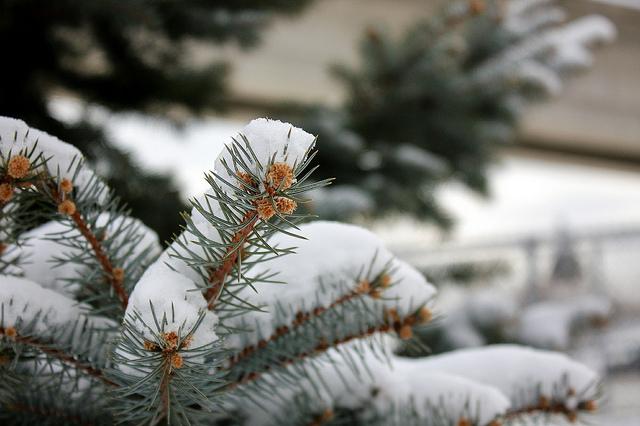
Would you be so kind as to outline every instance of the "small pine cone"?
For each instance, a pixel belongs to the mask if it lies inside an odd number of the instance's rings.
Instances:
[[[478,15],[482,13],[486,10],[486,5],[484,1],[482,0],[470,0],[469,4],[469,8],[470,12],[474,15]]]
[[[391,277],[389,274],[385,273],[381,276],[380,281],[380,286],[383,288],[387,288],[390,286],[391,282]]]
[[[124,280],[125,272],[123,268],[114,268],[112,273],[113,275],[113,277],[116,281],[121,282]]]
[[[260,218],[264,220],[268,220],[276,214],[275,210],[273,207],[271,200],[267,198],[264,198],[256,201],[256,210]]]
[[[419,319],[422,324],[430,322],[433,316],[431,310],[426,307],[422,307],[418,313],[418,315]]]
[[[333,411],[329,408],[328,408],[323,411],[321,419],[323,422],[327,422],[333,419],[334,415]]]
[[[598,407],[597,402],[593,400],[587,400],[589,401],[585,401],[583,405],[584,409],[585,410],[589,412],[593,412],[597,411]]]
[[[7,170],[8,175],[13,178],[18,179],[24,178],[28,173],[30,169],[30,162],[28,158],[22,155],[18,155],[11,158],[8,163]]]
[[[58,206],[58,212],[64,215],[70,216],[74,214],[76,211],[76,206],[74,202],[70,200],[63,200]]]
[[[413,337],[413,332],[412,328],[408,325],[403,325],[400,329],[399,334],[398,332],[399,337],[403,340],[407,340]]]
[[[183,349],[188,349],[192,342],[193,338],[193,337],[191,334],[182,340],[180,348]]]
[[[166,349],[168,349],[172,350],[177,348],[178,336],[176,332],[172,331],[170,332],[165,332],[163,335],[163,339],[166,345]]]
[[[158,346],[154,343],[149,341],[144,341],[144,348],[149,351],[156,351],[158,350]]]
[[[366,280],[363,280],[358,284],[356,288],[356,292],[359,294],[365,294],[370,292],[371,288],[369,281],[365,279]]]
[[[538,403],[538,407],[544,410],[545,409],[549,408],[550,402],[548,398],[544,395],[541,395],[539,398]]]
[[[297,203],[293,200],[285,197],[277,197],[275,200],[276,207],[279,212],[283,214],[291,214],[295,211],[297,207]]]
[[[267,184],[274,190],[278,189],[283,190],[290,188],[293,182],[294,175],[293,174],[293,169],[288,164],[284,163],[273,163],[270,167],[266,177]]]
[[[7,337],[11,338],[15,338],[17,335],[17,331],[15,327],[10,326],[10,327],[5,328],[4,333]]]
[[[13,196],[13,186],[7,183],[3,183],[5,184],[0,184],[0,202],[5,203],[9,201],[10,201]]]
[[[251,175],[245,172],[237,172],[237,177],[239,181],[241,181],[243,187],[245,187],[252,188],[256,186],[256,182],[255,181]]]
[[[174,353],[171,357],[171,364],[174,368],[179,369],[183,367],[183,365],[184,361],[182,356],[178,353]]]
[[[72,192],[73,190],[73,185],[70,179],[64,178],[61,182],[60,187],[61,191],[66,194],[68,194]]]

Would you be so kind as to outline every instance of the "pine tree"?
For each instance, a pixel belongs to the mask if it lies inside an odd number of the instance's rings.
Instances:
[[[79,150],[16,119],[0,118],[0,417],[5,424],[140,424],[277,425],[502,425],[528,418],[543,424],[549,416],[564,416],[571,421],[596,408],[598,378],[594,372],[563,355],[509,345],[459,351],[411,360],[393,354],[398,341],[411,346],[416,332],[433,322],[435,290],[416,269],[394,257],[375,235],[359,227],[332,222],[301,223],[306,217],[295,212],[307,193],[329,182],[312,180],[315,137],[286,123],[262,119],[253,121],[225,147],[207,176],[208,192],[192,201],[191,213],[184,215],[183,230],[163,252],[153,231],[129,215],[102,180],[86,164]],[[45,223],[34,228],[29,223]]]
[[[362,42],[359,68],[340,66],[334,70],[345,86],[346,103],[339,109],[315,107],[298,121],[321,137],[320,159],[324,165],[322,175],[336,177],[340,185],[318,195],[323,201],[314,206],[317,213],[325,216],[348,217],[357,214],[378,215],[396,212],[408,213],[446,227],[451,224],[450,218],[437,202],[434,192],[442,182],[458,181],[483,195],[488,192],[486,172],[498,148],[513,141],[522,111],[527,104],[558,93],[567,75],[590,66],[592,59],[588,48],[597,43],[610,40],[615,34],[614,26],[603,16],[589,16],[565,23],[565,11],[553,0],[457,0],[445,2],[439,13],[418,22],[397,38],[377,29],[370,29]]]
[[[57,93],[70,94],[89,104],[102,106],[111,111],[141,111],[167,117],[173,110],[180,109],[195,113],[224,108],[227,96],[225,80],[229,66],[217,60],[200,67],[192,65],[195,53],[191,47],[197,43],[236,43],[244,47],[252,47],[258,40],[259,33],[273,13],[293,13],[305,7],[309,0],[208,0],[192,0],[186,1],[164,0],[123,1],[111,0],[88,1],[78,0],[0,0],[0,49],[4,57],[0,77],[0,115],[17,116],[42,129],[63,138],[81,149],[94,164],[99,164],[109,183],[137,214],[165,240],[176,230],[174,218],[183,208],[180,195],[170,176],[142,171],[126,153],[114,146],[101,126],[88,120],[72,123],[62,121],[47,107],[51,95]]]

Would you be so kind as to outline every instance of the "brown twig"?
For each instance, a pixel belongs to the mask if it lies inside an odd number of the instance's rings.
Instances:
[[[92,248],[95,256],[102,268],[109,283],[114,290],[121,304],[123,309],[126,309],[128,302],[128,296],[123,284],[124,274],[115,270],[120,268],[115,268],[108,256],[105,252],[99,240],[89,227],[79,211],[76,210],[69,216],[78,230]],[[59,192],[55,184],[51,184],[48,188],[54,200],[59,203],[65,200],[64,195]]]
[[[123,284],[123,275],[116,272],[109,258],[103,249],[101,243],[86,224],[79,211],[75,211],[71,216],[71,218],[78,230],[85,238],[90,245],[94,253],[104,272],[107,279],[114,290],[123,308],[126,309],[128,302],[128,296]]]
[[[359,296],[363,296],[370,293],[363,291],[360,284],[356,289],[352,290],[336,299],[327,306],[318,306],[310,311],[301,311],[297,312],[293,321],[288,325],[284,325],[277,327],[273,333],[268,338],[260,340],[257,345],[249,345],[242,349],[236,354],[231,356],[229,360],[229,367],[232,367],[250,356],[259,348],[264,348],[268,343],[273,342],[291,333],[292,331],[313,319],[321,316],[328,311],[336,307],[346,303],[354,299]]]
[[[163,373],[162,378],[160,383],[161,401],[162,413],[164,418],[168,417],[170,401],[170,383],[172,375],[172,369],[170,356],[165,356],[163,362]]]
[[[208,280],[211,285],[205,292],[205,297],[208,302],[208,307],[211,311],[215,307],[215,303],[223,289],[226,278],[233,268],[242,250],[244,243],[253,230],[258,220],[258,214],[253,210],[249,210],[243,217],[242,221],[245,225],[233,236],[231,241],[233,245],[228,248],[226,253],[224,262],[218,268],[212,269],[209,273],[209,278]]]
[[[329,343],[325,338],[321,338],[318,344],[309,352],[302,352],[292,357],[283,356],[273,364],[264,365],[263,369],[267,372],[275,368],[285,367],[296,362],[303,360],[311,356],[315,356],[325,352],[331,348],[350,342],[354,340],[364,338],[379,333],[387,333],[393,331],[401,335],[403,331],[407,327],[411,327],[421,322],[419,314],[412,314],[402,318],[397,317],[394,319],[387,316],[380,325],[372,326],[365,330],[355,334],[336,339]],[[247,373],[228,385],[232,389],[238,386],[252,382],[260,378],[264,373],[253,371]]]
[[[512,420],[524,415],[531,415],[537,413],[542,413],[560,415],[564,415],[570,422],[574,422],[577,418],[577,414],[578,410],[594,411],[594,401],[583,401],[578,404],[576,408],[569,408],[564,401],[550,401],[545,396],[541,396],[537,404],[534,404],[508,411],[505,415],[501,416],[501,420]]]
[[[86,373],[108,385],[115,386],[116,384],[104,376],[102,371],[78,360],[72,355],[61,350],[50,346],[50,344],[32,336],[23,336],[17,333],[12,336],[8,336],[8,338],[18,343],[26,345],[36,349]],[[6,334],[4,330],[0,330],[0,334]]]

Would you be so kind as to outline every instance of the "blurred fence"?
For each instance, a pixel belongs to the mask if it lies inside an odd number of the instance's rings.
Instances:
[[[543,236],[531,235],[466,244],[454,243],[439,245],[399,247],[395,250],[396,254],[424,272],[436,282],[440,279],[448,281],[463,275],[460,271],[466,270],[469,280],[476,282],[498,280],[521,290],[524,298],[530,300],[540,299],[553,286],[563,286],[578,287],[585,291],[606,294],[621,310],[640,311],[640,226],[571,231],[560,229],[556,233]]]

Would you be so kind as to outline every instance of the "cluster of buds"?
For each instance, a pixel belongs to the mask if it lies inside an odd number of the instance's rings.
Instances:
[[[77,209],[75,203],[70,199],[70,195],[73,190],[73,185],[70,180],[65,178],[60,183],[60,193],[58,197],[58,212],[62,214],[67,216],[71,216],[75,214]]]
[[[28,177],[31,166],[30,160],[25,155],[17,155],[10,158],[6,166],[6,176],[2,179],[4,182],[0,184],[0,203],[5,203],[11,200],[13,196],[14,190],[15,187],[20,185],[22,180]]]
[[[598,407],[596,401],[592,400],[581,401],[577,405],[570,407],[563,401],[554,400],[545,395],[540,395],[536,404],[520,409],[516,412],[509,415],[506,417],[512,417],[529,413],[542,412],[563,415],[571,423],[575,423],[578,419],[578,412],[580,411],[595,412]],[[567,391],[567,397],[571,398],[575,396],[575,390],[570,387]],[[495,420],[488,426],[501,426],[501,422]]]
[[[277,191],[283,191],[290,188],[295,181],[293,170],[287,163],[274,163],[270,165],[263,183],[268,196],[257,200],[254,203],[259,217],[264,220],[268,220],[277,213],[286,214],[291,214],[296,210],[297,204],[295,200],[282,196],[276,196]],[[249,174],[245,172],[238,172],[237,177],[244,189],[257,189],[258,184],[254,178]]]
[[[17,331],[15,327],[11,326],[4,328],[0,327],[0,336],[5,336],[9,338],[10,339],[14,339],[17,335]]]
[[[387,330],[393,329],[402,340],[407,340],[413,338],[413,327],[417,325],[422,325],[430,322],[433,316],[431,311],[428,307],[423,307],[416,312],[403,318],[399,315],[396,308],[390,308],[384,311],[383,317]]]
[[[179,352],[180,350],[187,349],[190,345],[193,337],[190,335],[181,340],[175,331],[171,331],[169,332],[164,332],[161,336],[161,342],[157,343],[149,341],[144,341],[144,347],[147,351],[156,352],[161,352],[170,363],[173,368],[178,369],[182,368],[184,364],[184,360],[182,356]]]
[[[22,155],[17,155],[10,158],[7,164],[6,172],[8,176],[14,179],[21,179],[25,178],[28,174],[30,170],[31,166],[30,160],[26,156]]]
[[[359,294],[366,294],[375,299],[379,299],[382,295],[382,292],[390,286],[392,282],[391,277],[387,272],[383,272],[372,281],[365,279],[361,280],[356,287],[355,291]]]

